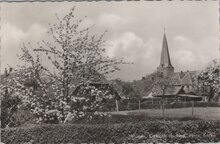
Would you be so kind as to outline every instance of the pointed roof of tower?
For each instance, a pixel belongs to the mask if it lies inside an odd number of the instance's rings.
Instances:
[[[167,67],[172,67],[171,60],[170,62],[170,57],[169,53],[167,40],[165,32],[164,33],[162,46],[161,57],[160,62],[160,66]]]

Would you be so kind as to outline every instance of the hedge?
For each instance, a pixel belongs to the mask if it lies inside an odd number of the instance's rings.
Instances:
[[[220,141],[220,121],[205,121],[201,120],[189,121],[175,121],[164,120],[160,121],[152,121],[133,123],[116,124],[94,125],[78,125],[70,124],[48,125],[14,128],[7,128],[1,130],[1,138],[2,142],[9,144],[17,144],[21,143],[30,142],[39,144],[48,143],[54,144],[67,143],[141,143],[139,142],[146,143],[152,142],[156,143],[161,142],[172,143],[176,142],[181,143],[216,142]]]

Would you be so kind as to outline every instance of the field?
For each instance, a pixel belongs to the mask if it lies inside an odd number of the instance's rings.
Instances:
[[[220,107],[195,107],[194,109],[193,116],[197,118],[205,119],[206,120],[220,120]],[[162,110],[158,109],[141,109],[140,111],[138,110],[126,111],[112,112],[112,114],[125,114],[123,115],[132,114],[139,114],[137,113],[143,114],[148,116],[153,117],[153,116],[158,117],[162,116]],[[192,108],[176,108],[174,109],[165,109],[165,116],[168,117],[188,117],[192,116]]]

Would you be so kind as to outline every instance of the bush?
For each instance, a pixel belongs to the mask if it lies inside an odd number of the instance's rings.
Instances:
[[[1,128],[3,128],[7,126],[13,127],[14,126],[18,126],[20,125],[20,121],[17,120],[15,116],[16,113],[18,109],[18,106],[21,100],[17,97],[12,96],[7,94],[6,94],[2,97],[1,102]]]
[[[191,121],[175,121],[177,120],[169,121],[158,121],[158,120],[144,122],[119,124],[91,125],[77,125],[71,124],[47,125],[37,126],[25,128],[24,127],[18,128],[2,129],[2,133],[1,137],[3,142],[13,144],[23,143],[32,141],[34,143],[135,143],[146,142],[144,143],[153,142],[157,143],[160,142],[164,142],[171,143],[176,142],[180,143],[195,142],[216,142],[220,141],[219,133],[220,127],[219,121],[205,121],[201,120]]]

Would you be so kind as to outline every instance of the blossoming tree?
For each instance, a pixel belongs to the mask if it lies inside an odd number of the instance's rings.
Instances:
[[[207,67],[199,74],[197,78],[199,86],[204,88],[205,86],[206,90],[208,87],[209,93],[209,101],[213,98],[215,98],[213,97],[219,98],[220,92],[220,65],[217,59],[215,60],[213,60],[211,64]]]
[[[100,81],[107,75],[117,70],[119,70],[118,65],[123,63],[123,59],[110,58],[105,53],[106,43],[103,39],[104,33],[99,36],[90,34],[91,30],[90,28],[80,28],[85,18],[76,20],[74,13],[75,6],[73,7],[68,14],[61,18],[56,14],[57,22],[53,24],[49,24],[49,29],[48,33],[51,37],[52,41],[44,41],[37,43],[38,47],[31,49],[31,45],[24,45],[22,49],[23,53],[20,58],[26,62],[26,67],[22,67],[16,79],[16,90],[22,97],[23,102],[27,104],[35,115],[38,123],[52,123],[67,122],[74,119],[86,117],[86,118],[90,118],[95,115],[105,116],[106,114],[101,107],[104,99],[109,99],[113,97],[107,90],[101,90],[93,86],[92,87],[88,84],[94,81]],[[81,96],[79,97],[73,94],[78,85],[83,85],[83,92]],[[50,66],[46,65],[40,60],[45,58],[50,62]],[[74,107],[74,105],[78,105],[78,107]]]

